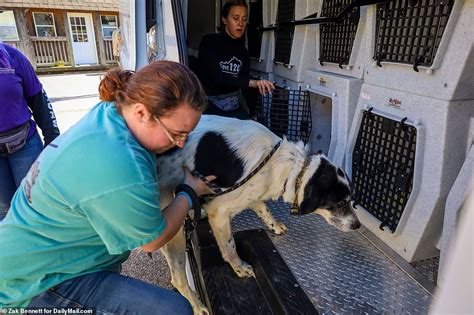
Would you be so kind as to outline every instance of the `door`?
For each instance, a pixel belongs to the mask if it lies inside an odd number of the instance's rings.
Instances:
[[[92,15],[87,13],[68,13],[69,26],[75,63],[76,65],[87,64],[97,64],[98,62],[96,44],[94,30],[92,20]]]

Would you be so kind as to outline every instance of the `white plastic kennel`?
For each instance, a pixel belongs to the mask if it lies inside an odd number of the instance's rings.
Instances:
[[[343,166],[347,141],[361,87],[363,82],[359,79],[320,71],[307,71],[305,81],[307,90],[310,91],[313,122],[313,128],[311,140],[312,150],[314,152],[320,151],[325,154],[337,165]]]
[[[411,187],[407,202],[399,214],[393,213],[395,206],[383,204],[383,200],[391,194],[395,194],[391,202],[396,202],[397,196],[395,192],[398,178],[391,178],[389,174],[384,174],[386,168],[392,164],[399,151],[404,149],[405,144],[401,138],[399,148],[396,143],[380,149],[385,144],[379,143],[381,130],[374,130],[374,137],[365,144],[368,152],[383,151],[385,157],[378,156],[378,160],[367,158],[362,167],[367,169],[367,181],[354,188],[362,192],[378,171],[381,179],[380,191],[368,190],[364,194],[371,194],[374,202],[366,202],[372,207],[381,202],[382,212],[378,218],[374,215],[374,209],[363,208],[360,204],[357,213],[361,221],[367,228],[409,262],[417,261],[439,255],[437,244],[441,235],[445,199],[465,159],[468,145],[471,119],[474,115],[474,100],[446,101],[367,84],[363,84],[350,133],[346,154],[346,170],[352,179],[354,175],[355,155],[356,142],[360,132],[364,113],[370,111],[390,121],[402,122],[416,129],[416,145]],[[382,223],[380,216],[390,218],[395,215],[400,216],[392,230],[388,228],[380,229]],[[385,129],[385,122],[380,126]]]

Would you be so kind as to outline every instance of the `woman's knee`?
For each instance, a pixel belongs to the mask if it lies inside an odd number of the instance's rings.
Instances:
[[[143,290],[141,298],[143,303],[139,303],[135,306],[139,308],[143,307],[145,309],[139,310],[134,310],[143,313],[147,313],[145,312],[155,311],[161,314],[193,314],[193,311],[191,305],[187,299],[180,294],[164,288],[153,286],[153,288],[149,287],[147,290]]]
[[[168,314],[193,314],[192,306],[188,300],[180,294],[172,291],[168,291],[170,292],[172,296],[168,297],[169,306],[171,307],[169,311],[170,313]]]
[[[115,313],[146,314],[151,314],[155,313],[164,314],[192,314],[192,307],[184,297],[177,293],[139,280],[114,273],[105,271],[77,277],[79,278],[64,282],[57,291],[72,299],[90,307],[94,307],[98,310],[105,310]],[[89,295],[93,287],[94,295]]]

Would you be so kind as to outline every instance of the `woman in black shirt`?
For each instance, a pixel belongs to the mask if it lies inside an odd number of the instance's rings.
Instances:
[[[203,37],[199,48],[197,73],[209,99],[208,107],[204,113],[238,118],[243,119],[249,119],[250,115],[242,106],[240,101],[241,97],[240,88],[258,88],[261,94],[271,93],[275,87],[271,81],[250,79],[249,62],[249,55],[245,45],[244,35],[247,23],[247,13],[248,7],[245,1],[230,1],[225,4],[221,12],[221,19],[225,29],[220,34],[210,34]]]

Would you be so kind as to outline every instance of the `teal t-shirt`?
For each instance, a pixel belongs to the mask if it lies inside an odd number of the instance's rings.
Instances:
[[[80,121],[46,148],[33,165],[14,196],[8,215],[0,224],[0,307],[23,307],[28,305],[33,297],[66,280],[80,275],[103,270],[117,271],[131,250],[150,242],[161,234],[166,224],[159,207],[159,196],[156,175],[156,160],[154,154],[142,147],[128,129],[122,116],[118,114],[114,103],[102,102],[97,105]]]

